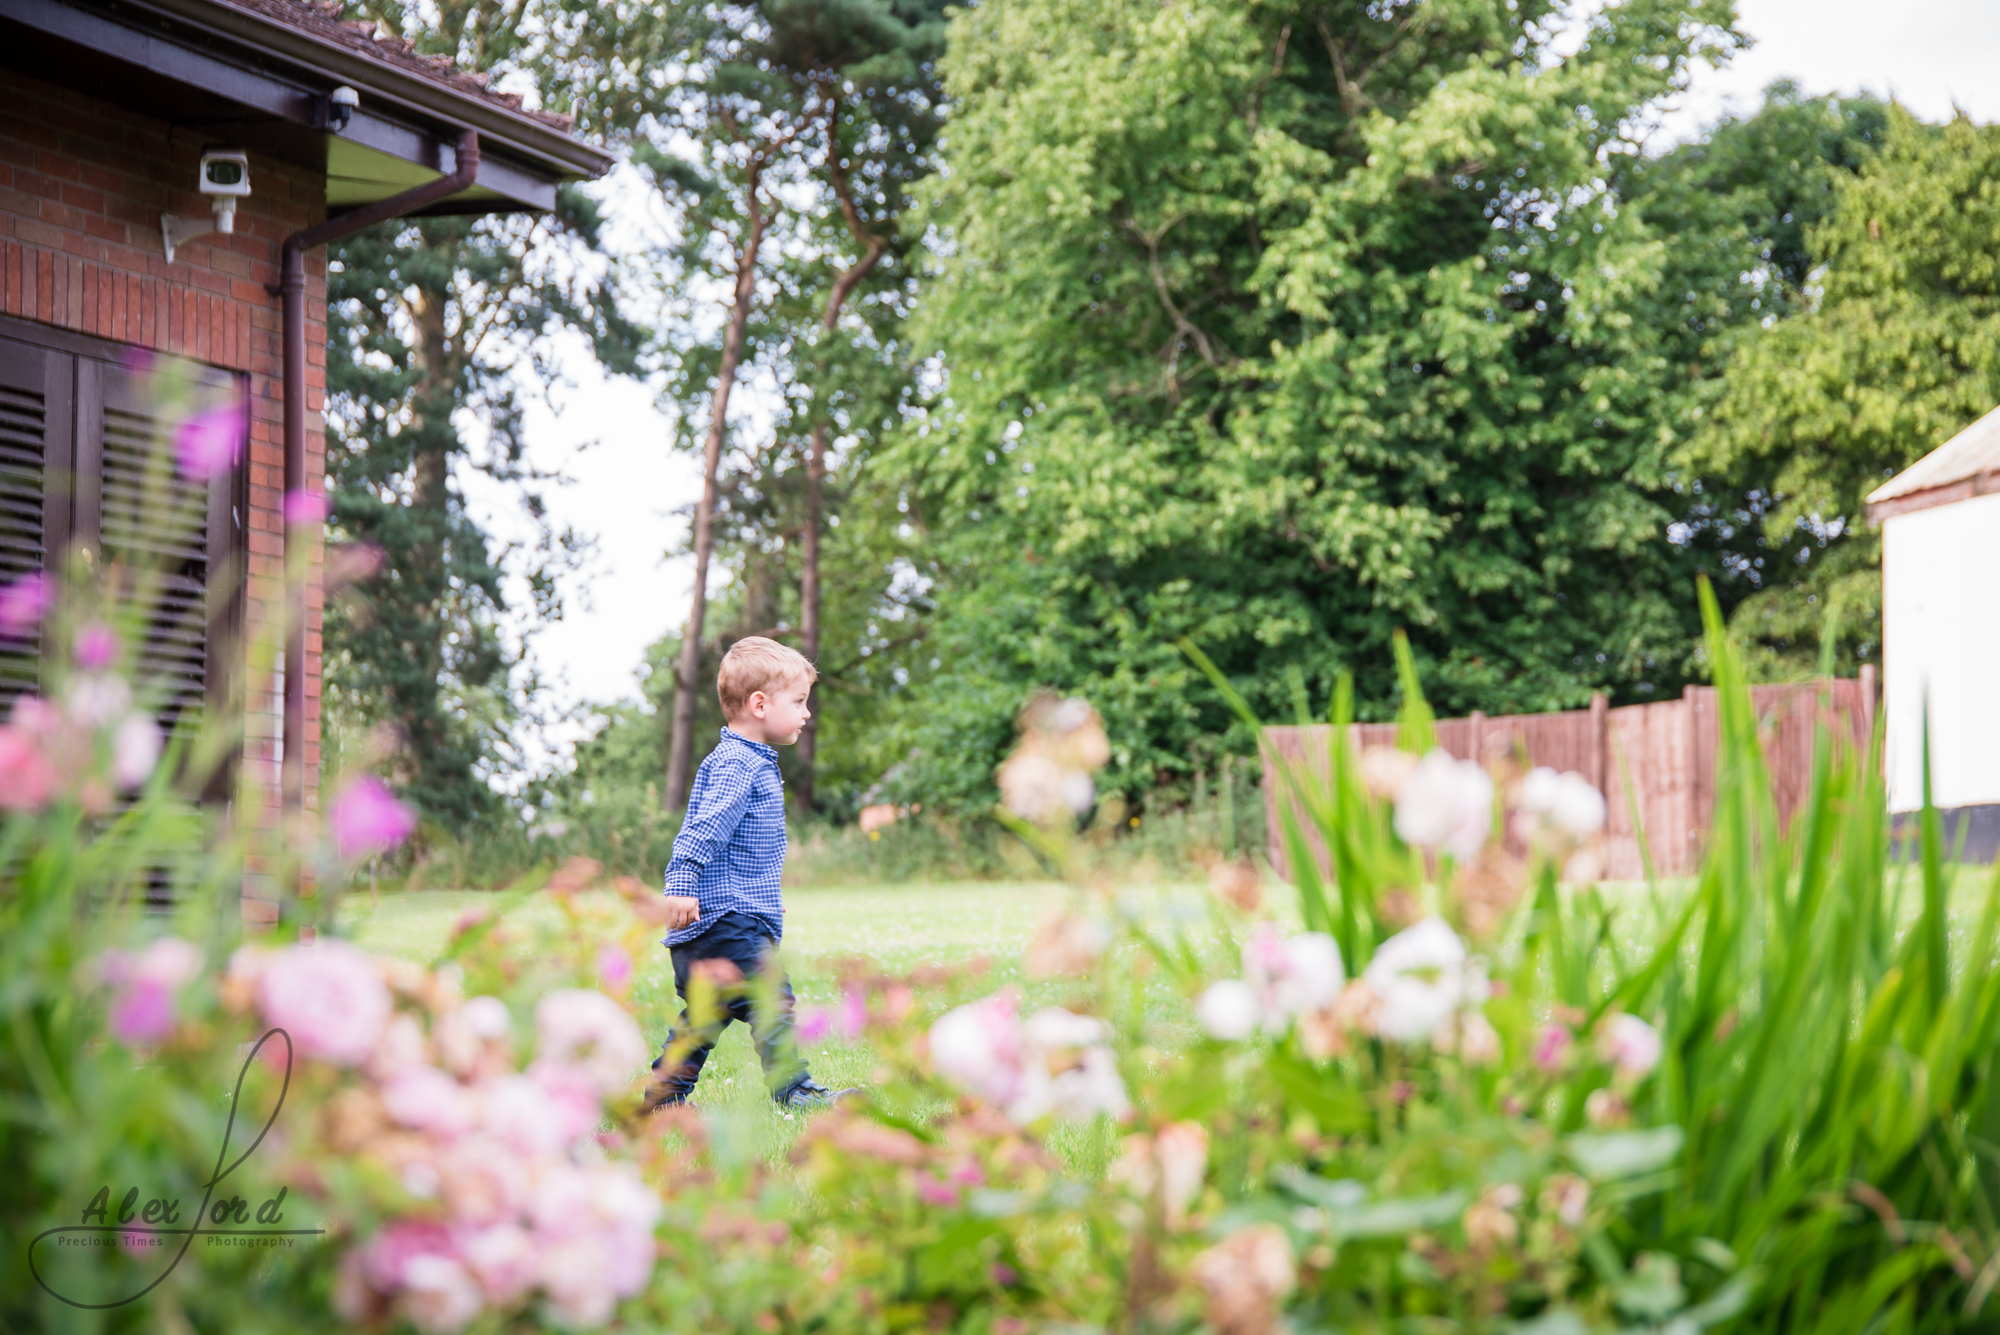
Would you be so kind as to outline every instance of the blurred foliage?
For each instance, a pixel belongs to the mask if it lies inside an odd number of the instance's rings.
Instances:
[[[995,5],[960,17],[945,68],[960,111],[928,213],[935,265],[916,332],[947,385],[905,428],[895,456],[937,610],[916,660],[932,672],[897,717],[907,750],[897,791],[908,800],[981,804],[1020,703],[1042,686],[1088,697],[1111,723],[1109,786],[1145,803],[1251,741],[1168,645],[1191,634],[1263,712],[1289,714],[1294,670],[1316,696],[1351,669],[1364,718],[1395,708],[1388,637],[1403,626],[1443,715],[1581,707],[1596,689],[1623,703],[1665,698],[1705,672],[1688,594],[1696,572],[1712,572],[1726,602],[1751,591],[1733,544],[1703,525],[1717,497],[1675,452],[1695,431],[1736,332],[1790,311],[1805,229],[1880,132],[1882,108],[1773,90],[1763,109],[1663,158],[1647,156],[1646,108],[1735,44],[1727,6],[1657,2],[1602,10],[1575,55],[1555,55],[1545,5],[1466,0],[1402,10],[1352,5]]]
[[[2000,277],[1991,240],[2000,222],[2000,131],[1959,118],[1939,129],[1895,110],[1881,151],[1835,179],[1835,204],[1807,234],[1812,264],[1798,315],[1740,346],[1706,427],[1686,452],[1693,465],[1728,478],[1754,479],[1770,500],[1736,521],[1757,544],[1761,587],[1735,610],[1732,620],[1761,678],[1808,677],[1829,656],[1843,673],[1881,656],[1880,533],[1864,519],[1867,494],[2000,402]],[[1837,644],[1822,644],[1827,623],[1838,620]]]

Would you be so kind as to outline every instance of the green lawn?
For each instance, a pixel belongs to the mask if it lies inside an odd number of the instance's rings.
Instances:
[[[1072,894],[1061,885],[981,882],[787,890],[785,962],[802,1005],[833,1004],[836,979],[826,962],[860,954],[893,971],[987,955],[992,963],[980,991],[1019,986],[1028,1009],[1061,1002],[1075,987],[1063,981],[1029,981],[1021,973],[1021,953],[1042,917]],[[492,903],[495,897],[484,892],[419,891],[347,898],[341,916],[362,946],[377,952],[428,964],[446,943],[453,920],[467,908]],[[732,1024],[710,1058],[694,1100],[699,1106],[738,1113],[769,1153],[786,1147],[799,1125],[770,1108],[746,1027]],[[663,946],[640,963],[631,994],[649,1043],[662,1044],[678,1009],[667,950]],[[866,1045],[830,1038],[809,1053],[815,1078],[834,1088],[870,1083],[874,1062]],[[1181,919],[1206,935],[1205,889],[1182,886],[1134,889],[1150,920]],[[516,909],[524,927],[559,920],[553,903],[537,898]],[[1148,1006],[1166,1018],[1183,1004],[1156,980]]]

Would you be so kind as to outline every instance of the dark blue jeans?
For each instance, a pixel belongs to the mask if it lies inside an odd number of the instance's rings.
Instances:
[[[760,921],[748,915],[726,911],[701,935],[671,948],[674,977],[684,1008],[654,1066],[646,1105],[682,1104],[695,1087],[713,1045],[733,1020],[748,1024],[772,1098],[781,1101],[809,1078],[808,1067],[799,1053],[793,1029],[794,994],[786,978],[762,979],[768,955],[778,945]],[[687,1008],[691,978],[698,962],[723,959],[736,967],[744,982],[718,989],[719,1014],[706,1025],[695,1026]],[[693,1045],[670,1068],[667,1063],[678,1042],[692,1037]]]

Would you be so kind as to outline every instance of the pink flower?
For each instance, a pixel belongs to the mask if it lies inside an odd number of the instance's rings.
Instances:
[[[542,1259],[541,1282],[557,1312],[576,1325],[601,1325],[608,1319],[616,1299],[638,1295],[650,1279],[657,1253],[653,1230],[662,1211],[661,1203],[629,1164],[600,1163],[588,1169],[566,1164],[552,1165],[538,1177],[529,1210]]]
[[[833,1021],[832,1012],[820,1007],[805,1007],[798,1010],[795,1021],[795,1034],[800,1043],[811,1045],[823,1041],[831,1031]]]
[[[427,1220],[399,1219],[384,1227],[362,1249],[362,1271],[370,1287],[383,1295],[392,1295],[404,1288],[410,1262],[418,1256],[437,1256],[452,1258],[455,1254],[450,1233],[443,1224]]]
[[[0,590],[0,638],[23,639],[35,631],[52,607],[54,599],[54,580],[45,572],[37,571],[29,574]]]
[[[175,1015],[172,991],[152,980],[143,980],[115,994],[110,1014],[110,1027],[115,1037],[127,1046],[140,1047],[159,1043],[172,1033]]]
[[[175,993],[199,974],[202,956],[194,945],[176,936],[159,937],[140,952],[111,951],[98,958],[98,976],[115,989],[109,1019],[113,1035],[126,1046],[139,1047],[159,1043],[171,1034],[175,1020]]]
[[[0,810],[37,811],[48,803],[58,783],[58,776],[54,766],[31,731],[19,725],[0,725]]]
[[[572,1145],[591,1136],[597,1129],[602,1117],[601,1098],[597,1087],[586,1073],[574,1066],[542,1059],[531,1064],[526,1074],[545,1094],[552,1117],[552,1127],[564,1145]]]
[[[429,1335],[450,1335],[466,1327],[483,1310],[483,1296],[479,1284],[460,1260],[442,1255],[422,1254],[411,1258],[405,1267],[403,1296],[399,1307],[415,1327]]]
[[[324,498],[309,491],[299,490],[286,493],[283,508],[286,523],[291,526],[317,524],[324,521],[328,512]]]
[[[1558,1024],[1552,1024],[1543,1028],[1537,1037],[1532,1058],[1542,1071],[1553,1073],[1559,1071],[1566,1063],[1573,1044],[1573,1037],[1568,1027]]]
[[[301,1054],[340,1066],[354,1066],[368,1057],[383,1033],[392,1012],[392,998],[371,957],[359,948],[340,940],[322,940],[312,944],[287,947],[270,960],[258,979],[258,1000],[266,1022],[287,1031]]]
[[[916,1188],[919,1198],[927,1204],[949,1207],[958,1205],[961,1194],[960,1189],[955,1185],[926,1173],[917,1176]]]
[[[1663,1053],[1663,1040],[1655,1028],[1644,1020],[1626,1013],[1620,1013],[1607,1021],[1599,1043],[1603,1055],[1614,1064],[1620,1074],[1635,1079],[1642,1078],[1651,1072],[1658,1063]]]
[[[91,622],[77,632],[73,649],[74,660],[79,668],[87,672],[98,672],[111,666],[118,656],[120,645],[119,637],[112,628],[100,622]]]
[[[631,956],[621,947],[613,943],[604,943],[598,950],[596,962],[597,974],[601,985],[613,991],[622,992],[630,985],[634,968]]]
[[[850,1042],[859,1038],[865,1030],[867,1019],[866,995],[859,987],[848,987],[833,1018],[834,1028],[842,1038]]]
[[[156,354],[150,349],[138,346],[127,347],[121,359],[122,366],[130,374],[142,377],[151,374],[156,362]]]
[[[457,1237],[457,1248],[465,1263],[480,1283],[490,1304],[500,1307],[512,1303],[533,1287],[537,1274],[538,1260],[532,1239],[526,1230],[513,1223],[501,1223],[489,1227],[463,1231]]]
[[[570,988],[548,994],[538,1004],[536,1014],[540,1060],[569,1066],[579,1071],[599,1094],[614,1095],[625,1091],[637,1070],[646,1065],[650,1052],[633,1019],[616,1001],[601,992]]]
[[[470,1129],[476,1112],[464,1088],[449,1075],[433,1067],[419,1064],[402,1069],[381,1087],[383,1107],[398,1124],[449,1138]]]
[[[416,818],[410,810],[395,798],[379,779],[364,775],[349,785],[333,802],[329,816],[337,851],[344,860],[386,851],[403,843],[415,830]]]
[[[227,405],[200,413],[183,423],[176,434],[175,446],[177,463],[182,474],[190,480],[204,482],[223,474],[235,466],[240,459],[247,427],[242,409],[237,405]]]
[[[530,1158],[546,1157],[560,1153],[575,1139],[573,1119],[537,1081],[516,1073],[484,1081],[475,1086],[480,1130],[505,1146],[516,1156]],[[590,1126],[597,1122],[593,1115]]]
[[[114,780],[122,789],[138,788],[152,773],[164,748],[159,728],[151,717],[143,713],[134,713],[127,716],[118,726],[112,738],[112,772]]]
[[[929,1032],[930,1059],[940,1076],[996,1104],[1006,1104],[1020,1093],[1026,1082],[1026,1046],[1018,1016],[1018,993],[1008,988],[981,1001],[957,1007],[935,1021]]]

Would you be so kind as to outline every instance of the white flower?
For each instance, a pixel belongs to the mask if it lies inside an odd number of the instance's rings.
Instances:
[[[106,728],[125,717],[130,710],[132,702],[130,688],[122,678],[109,674],[92,674],[75,677],[65,691],[65,702],[70,719],[86,728]]]
[[[1658,1031],[1643,1019],[1626,1013],[1620,1013],[1610,1018],[1605,1025],[1600,1040],[1601,1051],[1606,1059],[1612,1062],[1621,1074],[1634,1078],[1644,1077],[1656,1067],[1662,1055],[1663,1043]]]
[[[1476,762],[1456,760],[1440,748],[1426,755],[1397,792],[1393,829],[1406,844],[1446,852],[1464,861],[1476,855],[1491,833],[1494,788],[1490,776]]]
[[[1520,809],[1542,817],[1555,827],[1576,838],[1587,838],[1604,828],[1608,808],[1603,795],[1582,774],[1572,771],[1559,774],[1546,767],[1537,767],[1522,779],[1519,797]]]
[[[1310,932],[1283,938],[1275,923],[1261,923],[1243,947],[1244,980],[1257,992],[1263,1026],[1272,1033],[1282,1032],[1296,1016],[1334,1002],[1345,983],[1344,967],[1337,944],[1326,933]]]
[[[151,717],[143,713],[134,713],[125,717],[114,733],[112,747],[112,772],[114,780],[121,788],[136,788],[151,775],[162,752],[162,738],[159,728]]]
[[[1154,1139],[1153,1153],[1159,1169],[1161,1195],[1169,1224],[1177,1228],[1184,1219],[1187,1209],[1199,1195],[1205,1178],[1209,1144],[1206,1128],[1198,1122],[1175,1122],[1161,1127]]]
[[[1257,1026],[1261,1009],[1256,990],[1248,983],[1234,979],[1218,981],[1207,988],[1197,1003],[1196,1011],[1199,1022],[1210,1035],[1226,1041],[1240,1041],[1249,1037]]]
[[[1423,1041],[1465,1006],[1483,1003],[1489,992],[1481,969],[1469,962],[1463,942],[1439,917],[1428,917],[1383,943],[1366,968],[1364,978],[1381,1002],[1375,1025],[1381,1037],[1407,1043]]]
[[[599,991],[568,988],[547,994],[536,1008],[540,1060],[571,1066],[581,1073],[600,1095],[617,1095],[629,1085],[636,1071],[646,1064],[650,1052],[633,1019],[614,999]],[[470,1017],[469,1025],[485,1024],[483,1017]]]
[[[1011,990],[953,1009],[933,1024],[928,1038],[932,1062],[940,1076],[1002,1107],[1017,1121],[1029,1122],[1051,1113],[1065,1119],[1086,1119],[1102,1111],[1121,1116],[1130,1108],[1102,1020],[1048,1007],[1021,1023],[1017,1017],[1018,998]]]
[[[1111,1049],[1105,1044],[1110,1034],[1103,1021],[1051,1006],[1033,1014],[1021,1028],[1028,1048],[1022,1089],[1008,1105],[1009,1116],[1025,1124],[1051,1112],[1062,1120],[1087,1120],[1100,1112],[1122,1117],[1130,1107]]]

